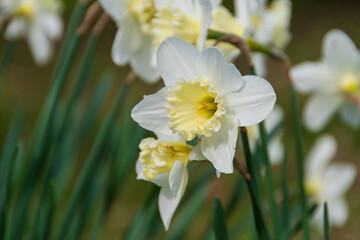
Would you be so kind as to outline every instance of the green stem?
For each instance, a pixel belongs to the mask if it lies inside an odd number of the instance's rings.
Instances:
[[[324,222],[324,240],[328,240],[330,239],[329,234],[329,222],[328,209],[328,205],[326,201],[324,204],[324,216],[323,214]]]
[[[291,85],[290,87],[291,101],[293,117],[295,128],[296,153],[297,157],[298,177],[298,181],[301,199],[302,213],[302,223],[304,234],[304,239],[309,240],[310,238],[309,224],[308,222],[307,199],[305,191],[304,180],[304,162],[303,149],[302,134],[300,118],[299,109],[297,98],[294,87]]]
[[[124,84],[122,89],[118,96],[116,101],[113,107],[111,112],[103,124],[95,141],[94,145],[86,162],[75,185],[75,187],[70,197],[70,199],[65,210],[65,213],[54,239],[59,240],[63,239],[71,222],[72,214],[75,212],[78,201],[84,191],[86,184],[92,176],[91,175],[92,171],[97,165],[100,160],[110,132],[114,121],[120,110],[120,107],[128,91],[129,86],[128,84]]]
[[[4,54],[1,59],[0,64],[0,83],[1,85],[2,76],[6,67],[11,61],[14,53],[15,47],[15,42],[13,41],[9,41],[11,42],[8,42],[4,52]]]
[[[255,222],[258,235],[260,240],[267,240],[271,239],[265,220],[264,216],[258,196],[256,182],[255,184],[254,178],[255,174],[256,174],[253,163],[253,158],[250,150],[246,128],[241,128],[240,133],[241,131],[241,136],[243,147],[246,163],[248,169],[251,176],[251,179],[246,179],[246,181],[250,194],[251,201],[252,203]]]
[[[279,221],[277,210],[277,205],[276,205],[274,193],[275,191],[273,180],[271,165],[268,152],[268,147],[267,136],[266,131],[264,126],[264,122],[260,122],[262,123],[259,123],[259,129],[261,140],[261,144],[265,166],[265,171],[266,183],[268,191],[268,198],[270,210],[271,217],[273,225],[274,237],[274,239],[279,239],[280,234]]]

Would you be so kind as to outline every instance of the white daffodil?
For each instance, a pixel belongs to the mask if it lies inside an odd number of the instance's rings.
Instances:
[[[348,208],[345,199],[345,194],[351,186],[355,178],[356,173],[356,169],[353,165],[344,163],[335,163],[329,164],[330,161],[334,156],[336,152],[336,141],[332,136],[324,135],[318,139],[308,155],[306,165],[306,190],[310,200],[317,204],[318,206],[313,218],[314,225],[321,231],[323,230],[323,204],[327,201],[329,212],[329,221],[331,225],[338,226],[342,226],[345,222],[348,216]]]
[[[186,144],[184,138],[174,135],[157,134],[158,140],[151,138],[147,138],[142,140],[139,146],[141,151],[136,165],[137,179],[140,179],[152,182],[161,187],[158,203],[159,207],[160,215],[166,230],[168,230],[172,217],[184,193],[188,180],[188,173],[187,166],[190,160],[189,155],[194,148]]]
[[[360,112],[356,105],[352,102],[352,98],[360,98],[360,54],[358,49],[348,36],[343,32],[339,30],[332,30],[326,34],[323,43],[323,59],[317,62],[306,62],[293,67],[291,73],[295,86],[299,92],[311,94],[311,98],[307,103],[304,110],[304,121],[307,128],[312,131],[319,131],[326,125],[334,114],[339,110],[343,121],[353,128],[358,128],[360,125]]]
[[[153,65],[156,66],[156,52],[161,42],[168,37],[173,36],[181,38],[197,47],[199,50],[204,48],[207,35],[207,30],[212,21],[211,14],[212,5],[217,4],[218,0],[160,0],[156,2],[158,9],[151,22],[151,32],[154,37],[153,46]]]
[[[112,57],[115,64],[122,66],[129,63],[134,72],[147,82],[152,83],[158,80],[159,76],[156,67],[151,65],[152,43],[153,39],[151,35],[151,22],[156,12],[155,0],[100,0],[100,2],[106,12],[110,15],[117,25],[119,29],[118,30],[112,48]]]
[[[37,64],[42,65],[47,63],[53,54],[53,44],[52,42],[60,38],[63,30],[63,22],[60,16],[60,12],[62,7],[61,2],[56,0],[3,0],[0,4],[0,8],[2,8],[2,13],[9,17],[11,20],[5,32],[5,37],[9,40],[23,38],[27,39],[31,51]]]
[[[268,1],[264,0],[235,0],[235,5],[236,17],[239,23],[240,24],[245,27],[245,32],[256,41],[264,45],[272,45],[283,50],[291,38],[291,35],[289,31],[291,16],[291,9],[292,5],[290,0],[277,0],[271,1],[268,5]],[[266,73],[266,56],[256,52],[253,56],[254,63],[257,70],[257,75],[264,76]]]
[[[155,94],[145,97],[132,111],[132,118],[146,129],[167,134],[174,133],[181,135],[188,141],[198,136],[201,140],[197,147],[219,172],[226,173],[233,173],[233,161],[239,126],[248,126],[256,124],[265,119],[274,107],[276,96],[272,87],[266,80],[256,76],[242,76],[233,64],[229,64],[222,53],[216,47],[208,48],[200,52],[191,44],[181,39],[174,37],[170,37],[161,44],[158,51],[157,60],[159,71],[165,83],[165,87]]]
[[[229,10],[225,7],[220,5],[220,2],[212,5],[212,16],[213,20],[209,28],[210,30],[224,33],[236,35],[240,37],[244,37],[244,32],[245,28],[241,25]],[[239,49],[231,44],[225,42],[221,42],[216,45],[223,53],[228,61],[233,61],[240,53]],[[217,40],[209,39],[206,42],[206,46],[209,47],[213,46]]]
[[[270,160],[272,164],[279,164],[283,158],[284,148],[281,138],[283,133],[280,131],[276,133],[276,135],[272,137],[268,143],[268,151]],[[264,122],[266,132],[269,134],[282,122],[283,118],[283,111],[279,106],[275,106],[274,108]],[[248,134],[250,147],[254,152],[260,139],[260,134],[258,125],[254,125],[247,127]]]

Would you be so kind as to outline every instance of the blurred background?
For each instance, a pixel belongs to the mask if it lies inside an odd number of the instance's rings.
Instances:
[[[293,0],[293,11],[291,27],[292,39],[286,50],[293,64],[305,61],[315,61],[321,57],[321,44],[325,33],[334,28],[339,28],[348,34],[358,47],[360,47],[360,0]],[[52,72],[54,68],[55,60],[45,67],[38,67],[34,62],[26,43],[19,40],[16,44],[15,55],[2,80],[0,88],[0,141],[2,146],[17,108],[21,108],[25,117],[20,138],[28,145],[36,119],[50,87]],[[138,210],[145,202],[148,194],[153,188],[152,183],[136,180],[135,168],[133,165],[117,190],[116,199],[109,212],[105,217],[105,222],[100,234],[100,239],[122,239]],[[86,106],[89,101],[89,97],[97,85],[100,77],[105,70],[111,68],[115,73],[115,80],[105,95],[107,101],[100,110],[98,123],[103,119],[104,115],[111,107],[129,69],[117,67],[112,63],[110,52],[116,29],[115,24],[111,21],[102,35],[97,49],[89,83],[86,87],[81,99],[81,105]],[[209,184],[205,200],[201,205],[200,210],[191,223],[185,230],[183,239],[201,239],[205,236],[213,221],[212,210],[213,198],[218,195],[226,207],[229,203],[231,194],[240,178],[237,173],[230,175],[222,175],[221,179],[217,179],[213,171]],[[285,133],[283,139],[289,149],[289,173],[295,168],[292,119],[290,113],[290,96],[287,88],[284,70],[280,64],[273,61],[268,61],[269,75],[267,79],[272,83],[278,96],[278,102],[285,112]],[[338,144],[338,151],[334,160],[354,163],[360,171],[360,136],[359,131],[354,131],[344,125],[337,116],[323,132],[334,134]],[[349,219],[343,228],[333,228],[331,232],[332,239],[354,240],[359,238],[360,214],[360,178],[358,173],[354,184],[346,197],[350,207]],[[158,89],[159,85],[150,86],[141,81],[137,80],[130,90],[127,101],[131,105],[137,104],[144,94],[150,94]],[[80,169],[100,124],[94,124],[89,130],[88,140],[82,143],[83,156],[79,154],[79,169]],[[229,219],[229,224],[249,208],[249,200],[247,194]],[[304,130],[304,143],[306,153],[314,142],[316,136]],[[84,51],[86,39],[81,44],[81,48],[70,74],[70,79],[76,74],[80,53]],[[64,16],[67,20],[74,5],[75,0],[66,0]],[[280,177],[281,167],[277,165],[274,169],[275,183],[280,187]],[[153,239],[165,239],[168,234],[162,229]],[[1,29],[0,54],[1,56],[6,45]],[[239,58],[237,65],[243,74],[249,74],[243,66],[243,61]],[[175,225],[178,217],[182,212],[182,202],[173,219]],[[232,1],[224,0],[224,4],[230,9],[234,8]],[[190,179],[189,188],[197,181],[196,177]],[[306,98],[300,95],[301,110]],[[64,98],[69,94],[69,86],[65,87]],[[315,239],[323,239],[314,229]],[[295,182],[289,181],[291,186],[297,187]],[[290,180],[295,178],[294,174],[289,174]],[[85,232],[81,239],[88,239]],[[248,239],[243,234],[239,239]],[[193,171],[202,171],[195,167]]]

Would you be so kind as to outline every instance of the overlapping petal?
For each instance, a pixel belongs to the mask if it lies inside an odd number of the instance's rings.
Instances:
[[[244,76],[243,79],[244,82],[241,91],[226,96],[227,105],[236,116],[238,120],[239,126],[250,126],[258,123],[264,120],[269,114],[272,110],[276,101],[276,96],[271,84],[264,79],[256,76]]]
[[[320,130],[328,123],[331,118],[339,108],[343,101],[343,97],[338,95],[332,95],[321,94],[315,95],[310,98],[305,106],[304,113],[304,123],[308,129],[315,132]]]
[[[194,79],[197,75],[196,69],[194,61],[199,58],[200,54],[198,50],[192,45],[179,38],[175,37],[170,37],[163,41],[160,46],[158,50],[157,57],[157,63],[159,72],[164,81],[165,85],[168,86],[173,85],[177,80],[182,79]]]

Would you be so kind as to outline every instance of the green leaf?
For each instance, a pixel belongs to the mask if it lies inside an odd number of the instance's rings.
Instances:
[[[302,226],[304,233],[304,240],[310,240],[310,233],[308,219],[307,202],[307,198],[305,190],[304,181],[304,161],[302,135],[301,122],[301,118],[299,112],[299,107],[295,90],[293,86],[290,86],[291,106],[295,128],[296,153],[297,159],[297,165],[298,179],[297,181],[299,185],[299,189],[301,198],[302,212]]]
[[[324,204],[323,220],[324,218],[324,240],[328,240],[330,239],[329,234],[329,220],[328,209],[328,205],[326,201]]]
[[[225,240],[229,239],[228,235],[227,226],[226,228],[225,214],[223,209],[219,198],[217,196],[214,201],[213,211],[214,213],[214,225],[213,227],[215,234],[217,240]]]
[[[281,209],[281,223],[282,235],[282,239],[286,240],[289,239],[289,226],[290,226],[289,222],[290,218],[289,213],[289,193],[288,186],[287,181],[288,183],[287,176],[287,170],[288,172],[287,165],[287,155],[285,151],[284,154],[282,166],[282,193],[283,197]]]

